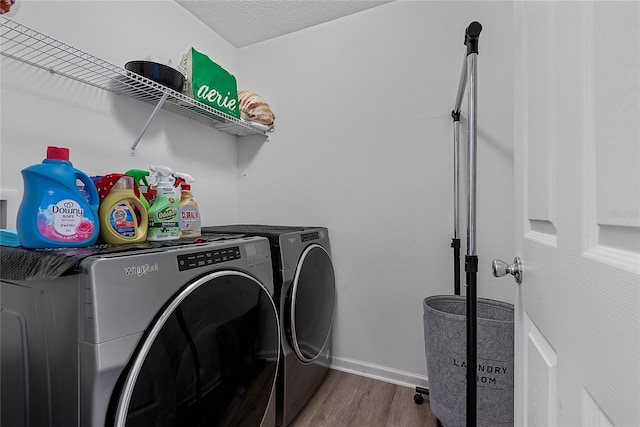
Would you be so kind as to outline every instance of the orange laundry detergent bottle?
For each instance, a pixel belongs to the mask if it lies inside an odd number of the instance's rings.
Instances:
[[[148,223],[148,218],[146,209],[135,191],[136,187],[133,177],[119,174],[110,174],[103,177],[96,183],[101,199],[99,211],[100,227],[100,238],[103,242],[111,244],[138,243],[146,240]]]

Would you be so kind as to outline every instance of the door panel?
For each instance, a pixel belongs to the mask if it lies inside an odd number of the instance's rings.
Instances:
[[[597,427],[613,427],[613,424],[611,422],[602,411],[595,401],[589,394],[586,390],[582,389],[583,415],[584,425],[588,426]]]
[[[593,178],[595,182],[589,194],[589,210],[593,213],[589,227],[590,240],[589,247],[601,262],[612,263],[624,268],[620,261],[628,264],[625,268],[633,270],[636,263],[623,252],[640,253],[640,192],[638,191],[640,148],[640,81],[638,74],[640,67],[640,5],[636,2],[620,2],[613,7],[604,3],[595,3],[588,10],[588,19],[592,22],[593,38],[592,48],[587,53],[593,70],[589,75],[588,84],[595,101],[589,111],[593,137],[589,139],[588,161],[594,171]]]
[[[593,137],[589,142],[593,144],[589,161],[595,165],[595,202],[596,222],[599,232],[597,244],[640,253],[639,215],[640,195],[637,190],[638,164],[640,157],[640,111],[639,107],[640,81],[638,74],[640,67],[640,47],[639,6],[637,2],[615,4],[615,9],[607,4],[595,3],[590,12],[593,25],[594,38],[591,53],[593,69],[588,83],[592,88],[595,101],[592,109]]]
[[[640,3],[633,2],[514,2],[515,45],[514,128],[516,247],[525,264],[525,276],[516,298],[516,425],[601,425],[640,426],[640,247]]]
[[[527,316],[525,320],[526,342],[526,359],[532,373],[527,384],[526,392],[529,400],[537,402],[535,406],[527,407],[526,423],[531,426],[551,426],[557,424],[557,355],[551,346]]]
[[[557,183],[555,178],[556,162],[554,149],[555,143],[554,124],[556,119],[555,82],[553,64],[542,60],[555,51],[553,25],[553,15],[551,11],[551,3],[541,2],[530,6],[531,24],[538,27],[537,37],[528,39],[526,47],[528,54],[529,75],[530,79],[527,85],[537,89],[531,95],[539,98],[539,102],[529,103],[527,115],[529,146],[527,167],[528,173],[527,180],[528,184],[528,215],[529,227],[532,231],[547,235],[543,237],[555,246],[556,227],[555,194]]]

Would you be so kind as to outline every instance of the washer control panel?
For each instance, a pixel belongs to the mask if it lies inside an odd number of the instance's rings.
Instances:
[[[209,266],[229,261],[241,259],[242,255],[239,246],[229,247],[179,255],[177,256],[179,271],[183,271],[203,267]]]

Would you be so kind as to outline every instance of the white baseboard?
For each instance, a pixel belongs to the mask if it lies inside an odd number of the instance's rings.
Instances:
[[[428,388],[428,381],[426,376],[369,363],[347,358],[332,356],[331,369],[342,371],[406,387],[413,388],[417,386]]]

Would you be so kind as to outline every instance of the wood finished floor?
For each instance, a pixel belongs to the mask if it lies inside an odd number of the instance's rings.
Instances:
[[[438,423],[430,409],[428,395],[422,405],[417,405],[413,399],[415,389],[400,386],[356,375],[334,370],[330,370],[327,376],[316,393],[298,416],[291,422],[290,427],[336,427],[340,426],[349,427],[356,426],[379,427],[395,426],[408,427],[435,427]]]

